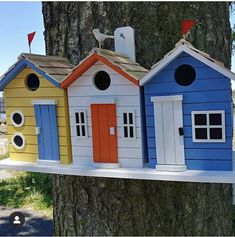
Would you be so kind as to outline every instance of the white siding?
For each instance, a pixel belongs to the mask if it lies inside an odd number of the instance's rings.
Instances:
[[[90,100],[91,102],[92,97],[105,97],[114,98],[116,101],[117,126],[118,146],[118,160],[122,168],[123,167],[142,167],[142,155],[140,109],[140,100],[139,87],[135,85],[122,76],[117,73],[109,67],[98,62],[89,69],[81,76],[77,80],[72,83],[68,89],[70,118],[72,142],[73,161],[75,165],[93,165],[92,131],[91,122]],[[135,111],[136,121],[136,138],[129,139],[123,138],[122,115],[123,112],[129,112],[130,110]],[[80,138],[76,137],[75,122],[75,112],[80,110],[86,110],[88,129],[88,138]],[[111,76],[111,85],[107,90],[103,91],[96,88],[93,84],[93,76],[100,70],[106,71]]]

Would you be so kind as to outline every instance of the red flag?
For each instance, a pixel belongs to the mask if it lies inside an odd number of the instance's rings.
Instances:
[[[183,35],[187,34],[187,33],[190,29],[190,28],[196,24],[196,20],[184,20],[183,22],[182,20],[181,31]]]
[[[28,34],[28,43],[30,47],[31,42],[32,42],[36,32],[36,31]]]

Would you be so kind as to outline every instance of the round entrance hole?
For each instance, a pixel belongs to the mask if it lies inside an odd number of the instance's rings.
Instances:
[[[95,74],[93,82],[97,89],[102,90],[104,90],[108,89],[111,83],[111,80],[109,74],[104,71],[100,71]]]
[[[28,75],[26,79],[26,86],[29,90],[34,91],[35,91],[39,88],[40,84],[40,82],[39,78],[36,74],[32,73]]]
[[[13,126],[18,127],[19,127],[23,126],[24,122],[24,116],[22,112],[20,111],[16,111],[12,112],[10,117],[11,119],[11,123],[12,121]]]
[[[12,137],[11,141],[13,146],[15,146],[13,147],[19,150],[23,149],[25,146],[25,136],[24,138],[23,134],[19,133],[15,133]]]
[[[175,80],[178,84],[182,86],[186,86],[191,85],[194,81],[196,77],[196,73],[193,67],[187,64],[183,64],[176,69],[175,74]]]

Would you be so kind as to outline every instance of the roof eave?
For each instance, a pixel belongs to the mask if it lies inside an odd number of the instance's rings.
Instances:
[[[13,65],[15,66],[13,67],[8,71],[5,74],[5,75],[0,82],[0,90],[2,91],[23,69],[28,66],[38,73],[43,77],[49,81],[54,85],[59,88],[60,88],[60,83],[55,80],[34,64],[29,60],[23,57]]]
[[[97,55],[95,52],[93,53],[84,59],[69,73],[61,83],[61,87],[65,89],[71,85],[74,81],[86,71],[93,65],[94,65],[94,63],[98,61],[97,56]]]
[[[232,80],[235,80],[235,74],[230,71],[229,70],[222,67],[213,62],[197,53],[193,50],[183,45],[182,45],[178,47],[170,54],[170,55],[165,58],[163,58],[161,62],[153,68],[140,80],[140,84],[141,86],[148,82],[152,77],[162,70],[169,64],[180,54],[183,52],[187,53],[193,57],[204,63],[215,70],[224,75]]]
[[[182,46],[178,47],[180,48],[176,48],[174,52],[167,57],[163,58],[161,62],[155,67],[150,70],[140,81],[140,86],[144,85],[147,81],[148,81],[156,74],[164,68],[180,54],[183,50],[181,48]]]
[[[83,60],[82,61],[79,65],[75,67],[73,71],[61,82],[61,87],[65,89],[68,87],[79,77],[93,65],[98,61],[100,61],[118,73],[123,76],[127,79],[133,83],[138,86],[139,84],[138,80],[137,80],[119,67],[115,64],[111,62],[104,56],[94,51],[94,52]]]

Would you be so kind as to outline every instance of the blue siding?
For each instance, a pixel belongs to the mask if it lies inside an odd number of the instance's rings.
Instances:
[[[217,170],[232,170],[232,113],[231,90],[231,81],[223,75],[194,58],[184,53],[179,56],[160,72],[152,77],[144,86],[145,102],[146,116],[147,138],[149,165],[151,168],[155,168],[157,162],[156,158],[155,127],[154,114],[153,104],[151,101],[151,96],[183,95],[183,119],[185,135],[184,140],[186,164],[188,169]],[[203,111],[206,110],[225,110],[226,142],[222,143],[192,143],[191,111]],[[174,79],[175,68],[183,64],[188,64],[193,66],[196,72],[196,80],[190,85],[185,87],[177,84]]]
[[[225,171],[232,171],[232,160],[218,160],[214,159],[216,160],[186,160],[186,163],[187,169],[196,170],[208,170]]]
[[[147,137],[146,120],[145,108],[144,103],[145,105],[144,94],[144,87],[140,87],[140,97],[141,115],[141,136],[142,148],[143,166],[144,167],[149,163],[147,147]]]
[[[59,160],[59,150],[58,135],[57,122],[56,109],[55,105],[35,105],[36,126],[41,128],[40,129],[40,133],[38,136],[38,145],[39,159],[44,160]]]
[[[185,114],[184,117],[184,126],[187,127],[185,126],[190,126],[191,128],[191,114],[189,115],[190,114]],[[154,127],[154,117],[152,116],[148,116],[147,119],[146,123],[148,124],[148,127]],[[232,122],[232,114],[226,114],[226,111],[225,113],[225,123],[227,124],[231,124]],[[231,126],[227,126],[225,127],[229,127]],[[205,110],[207,110],[206,108]]]
[[[185,153],[188,158],[188,159],[192,160],[196,159],[195,160],[199,159],[212,160],[216,159],[221,160],[230,160],[232,155],[232,150],[230,149],[194,149],[185,149]]]

